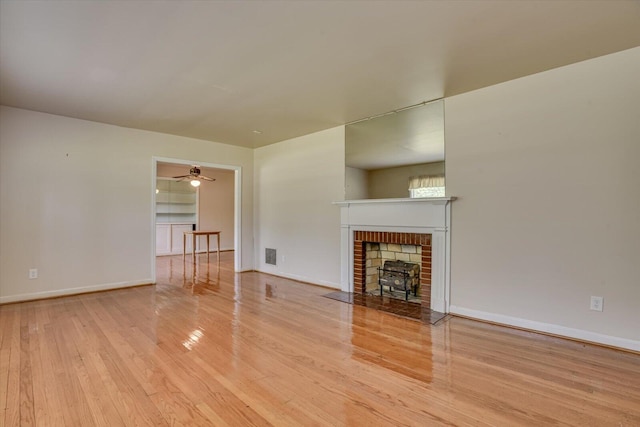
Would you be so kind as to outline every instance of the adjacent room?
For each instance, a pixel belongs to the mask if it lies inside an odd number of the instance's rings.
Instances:
[[[640,4],[637,0],[549,1],[146,1],[0,0],[0,425],[92,426],[165,425],[260,426],[640,425],[640,167]]]

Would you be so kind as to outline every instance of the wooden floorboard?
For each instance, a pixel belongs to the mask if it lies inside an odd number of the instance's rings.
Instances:
[[[255,272],[234,274],[232,252],[223,252],[221,264],[200,254],[196,265],[179,257],[158,257],[157,285],[0,306],[0,425],[87,426],[171,425],[256,426],[434,426],[438,425],[509,426],[525,425],[640,426],[640,355],[454,317],[447,318],[435,326],[323,297],[327,289]]]

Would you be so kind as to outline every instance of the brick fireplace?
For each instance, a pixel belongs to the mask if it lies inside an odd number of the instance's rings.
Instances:
[[[381,243],[419,246],[421,250],[420,277],[420,286],[421,304],[425,307],[431,307],[431,234],[417,233],[386,232],[359,230],[360,231],[353,231],[353,275],[354,293],[359,293],[364,294],[366,291],[366,243]]]
[[[452,196],[441,198],[349,200],[335,203],[341,207],[341,290],[358,294],[366,291],[366,277],[365,243],[370,242],[382,244],[416,245],[421,249],[421,260],[420,287],[421,305],[442,313],[448,313],[450,288],[450,238],[451,206]]]

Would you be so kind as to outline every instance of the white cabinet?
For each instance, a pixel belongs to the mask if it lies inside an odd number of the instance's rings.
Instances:
[[[158,177],[155,201],[156,205],[156,255],[175,255],[183,253],[183,231],[192,231],[194,223],[197,225],[198,200],[199,192],[188,181],[178,182],[171,179]],[[187,253],[191,252],[192,240],[189,235],[185,246]]]
[[[182,253],[183,249],[183,232],[192,230],[192,224],[172,224],[172,229],[171,233],[172,237],[172,253]],[[190,235],[186,238],[186,249],[187,253],[192,252],[192,239]]]
[[[177,255],[183,253],[183,239],[184,231],[190,231],[194,228],[192,224],[166,224],[156,224],[156,255]],[[187,236],[186,243],[186,252],[189,253],[192,251],[192,240],[191,236]]]
[[[167,255],[171,254],[172,250],[171,245],[171,224],[156,224],[156,255]]]

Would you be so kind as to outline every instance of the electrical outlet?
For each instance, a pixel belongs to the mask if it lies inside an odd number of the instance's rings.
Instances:
[[[31,268],[30,270],[29,268],[29,273],[28,275],[29,279],[37,279],[38,277],[38,270],[35,268]]]
[[[598,311],[602,312],[603,310],[603,297],[595,296],[591,296],[590,305],[590,310]]]

